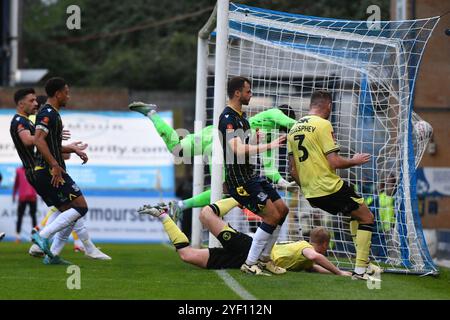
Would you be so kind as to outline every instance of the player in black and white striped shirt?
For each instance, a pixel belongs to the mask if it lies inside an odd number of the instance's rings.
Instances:
[[[280,228],[288,213],[288,208],[277,192],[265,177],[261,177],[257,175],[250,160],[252,156],[280,146],[286,137],[282,136],[267,144],[251,145],[250,140],[251,133],[249,123],[242,109],[242,105],[248,105],[252,95],[250,79],[242,77],[236,77],[229,80],[228,85],[228,90],[229,103],[220,116],[219,129],[222,136],[222,143],[225,161],[225,180],[230,195],[243,206],[262,217],[262,222],[256,232],[245,263],[241,267],[241,271],[252,274],[265,274],[264,270],[278,275],[287,271],[277,266],[270,260],[270,252],[278,237]]]
[[[59,263],[58,256],[71,232],[74,227],[86,250],[86,254],[97,259],[108,260],[112,259],[96,248],[91,241],[87,230],[81,218],[87,213],[88,209],[87,203],[80,189],[66,172],[66,168],[62,153],[74,152],[86,163],[88,159],[87,155],[80,149],[73,150],[62,145],[62,132],[63,126],[59,112],[60,108],[65,107],[69,99],[69,87],[63,78],[53,78],[48,80],[45,87],[48,98],[47,102],[39,112],[36,118],[36,130],[34,142],[37,148],[35,173],[36,179],[36,189],[40,195],[44,196],[44,202],[47,198],[59,211],[54,214],[55,220],[49,223],[39,232],[33,233],[32,239],[47,255],[44,262],[50,264]],[[49,245],[49,239],[55,234],[51,249]]]

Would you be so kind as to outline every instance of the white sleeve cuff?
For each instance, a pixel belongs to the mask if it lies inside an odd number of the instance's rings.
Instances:
[[[36,130],[39,129],[47,133],[47,135],[49,131],[47,127],[46,129],[46,127],[41,125],[37,125],[36,128]]]

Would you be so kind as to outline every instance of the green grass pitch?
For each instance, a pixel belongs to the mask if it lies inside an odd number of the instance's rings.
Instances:
[[[42,259],[30,257],[27,252],[30,245],[2,242],[0,246],[0,280],[1,286],[0,299],[160,299],[180,300],[219,299],[230,300],[241,299],[215,271],[201,269],[181,262],[175,251],[167,245],[151,244],[99,244],[103,251],[112,256],[113,261],[96,261],[88,259],[81,253],[73,253],[71,245],[67,245],[62,256],[81,268],[81,290],[69,290],[66,284],[68,277],[67,266],[47,266],[42,264]],[[349,278],[308,273],[304,272],[296,273],[292,272],[282,276],[256,277],[243,274],[238,270],[227,271],[246,291],[258,299],[270,300],[309,299],[450,299],[450,269],[441,269],[439,278],[387,274],[383,274],[381,288],[369,290],[365,282],[353,281]]]

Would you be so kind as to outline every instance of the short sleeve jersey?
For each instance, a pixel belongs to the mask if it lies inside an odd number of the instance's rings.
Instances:
[[[292,127],[288,135],[288,153],[293,156],[300,181],[302,191],[306,198],[311,198],[320,197],[332,194],[340,190],[343,184],[342,180],[330,166],[326,157],[330,153],[339,151],[340,147],[335,141],[333,129],[331,123],[327,120],[315,115],[310,115],[302,118]]]
[[[35,129],[34,125],[28,118],[24,116],[19,114],[15,114],[11,122],[10,129],[10,134],[16,149],[21,160],[24,168],[27,175],[32,173],[34,169],[35,163],[34,159],[35,155],[35,146],[25,146],[20,138],[19,134],[23,131],[26,130],[30,131],[31,136],[35,134]]]
[[[306,241],[298,241],[296,242],[275,244],[273,248],[271,253],[271,257],[275,264],[288,270],[292,271],[296,271],[307,270],[311,269],[313,265],[313,261],[306,258],[303,254],[303,250],[307,248],[314,248],[311,244]]]
[[[59,112],[50,105],[48,104],[41,109],[37,115],[36,120],[36,130],[41,130],[46,131],[47,135],[45,139],[49,148],[50,152],[55,159],[61,167],[65,170],[66,166],[64,160],[62,156],[62,132],[63,126],[61,118]],[[36,165],[42,167],[48,167],[49,165],[38,150],[36,153]]]
[[[244,158],[237,157],[232,150],[229,144],[230,140],[236,137],[240,138],[244,144],[249,144],[251,133],[250,126],[245,113],[239,113],[232,108],[227,106],[220,116],[219,123],[219,130],[222,136],[222,143],[225,166],[225,180],[230,188],[236,188],[243,185],[248,181],[257,176],[255,172],[254,167],[250,162],[250,158],[247,154]]]

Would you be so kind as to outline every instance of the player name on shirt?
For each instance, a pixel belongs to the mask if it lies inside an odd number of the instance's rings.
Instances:
[[[301,183],[302,192],[306,198],[311,198],[325,196],[337,192],[342,186],[342,181],[328,162],[327,155],[333,152],[338,152],[340,148],[335,139],[331,122],[316,115],[309,115],[302,118],[293,126],[288,135],[288,147],[290,155],[294,156],[294,160]]]
[[[303,132],[307,132],[314,133],[316,131],[316,127],[309,125],[303,125],[296,127],[293,131],[292,129],[292,133]]]

